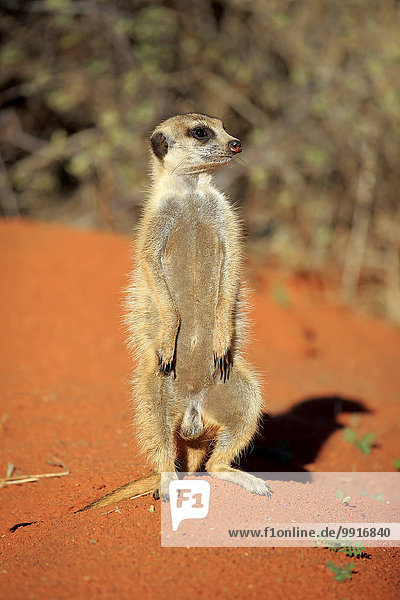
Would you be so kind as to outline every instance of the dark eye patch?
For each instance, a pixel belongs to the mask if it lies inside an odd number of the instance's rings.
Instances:
[[[205,126],[201,126],[199,125],[188,131],[189,135],[200,141],[206,141],[210,139],[215,136],[215,134],[209,127]]]

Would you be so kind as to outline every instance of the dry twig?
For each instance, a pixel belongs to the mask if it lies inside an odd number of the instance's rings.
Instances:
[[[8,463],[6,478],[0,479],[0,487],[7,485],[27,483],[34,482],[46,478],[58,477],[67,475],[71,474],[69,470],[61,460],[54,458],[50,461],[51,460],[45,461],[49,464],[55,466],[60,466],[65,470],[59,473],[44,473],[32,475],[12,475],[15,469],[14,465],[12,463]]]

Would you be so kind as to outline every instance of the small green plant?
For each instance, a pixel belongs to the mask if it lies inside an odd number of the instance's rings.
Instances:
[[[289,296],[285,287],[284,286],[279,284],[275,284],[272,289],[271,292],[273,298],[277,304],[285,308],[289,307],[291,303]]]
[[[353,545],[347,545],[349,546],[344,546],[341,548],[339,548],[338,552],[342,553],[349,557],[354,558],[358,558],[362,557],[363,553],[366,552],[366,548],[361,546]]]
[[[360,451],[367,455],[371,454],[371,449],[374,443],[376,436],[375,432],[371,432],[363,435],[359,438],[357,438],[356,433],[352,428],[346,427],[343,431],[343,436],[344,440],[350,444],[354,445],[360,449]]]
[[[355,444],[363,453],[367,455],[371,453],[371,449],[374,443],[376,435],[374,432],[373,432],[362,435],[358,440],[356,440]]]
[[[351,424],[354,428],[355,427],[358,425],[360,416],[359,413],[353,413],[350,418]]]
[[[348,505],[348,501],[352,498],[349,496],[344,496],[344,493],[340,491],[337,491],[336,494],[336,496],[343,504]]]
[[[354,558],[358,558],[362,557],[363,553],[366,552],[366,547],[360,546],[353,542],[349,540],[341,540],[337,542],[333,542],[331,545],[325,546],[329,549],[335,552],[344,554],[349,557]]]
[[[361,496],[365,496],[374,499],[374,500],[385,501],[385,497],[383,494],[379,493],[371,494],[367,492],[363,491],[361,491],[360,494]]]
[[[339,582],[343,582],[348,579],[351,579],[353,571],[355,564],[352,562],[347,563],[342,567],[338,565],[332,561],[328,561],[326,564],[327,568],[335,574],[335,579]]]
[[[378,500],[382,502],[385,501],[385,496],[383,494],[377,493],[372,495],[372,499]]]
[[[400,471],[400,458],[399,458],[394,461],[394,468],[398,471]]]

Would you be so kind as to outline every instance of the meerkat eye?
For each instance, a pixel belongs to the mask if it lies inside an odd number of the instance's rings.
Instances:
[[[204,141],[208,139],[213,136],[213,131],[207,127],[195,127],[195,128],[191,130],[191,134],[194,138],[199,140]]]

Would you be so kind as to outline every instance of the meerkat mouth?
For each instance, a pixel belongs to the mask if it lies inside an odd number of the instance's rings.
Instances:
[[[207,157],[207,162],[202,163],[198,165],[193,165],[182,168],[181,172],[188,174],[195,174],[212,170],[219,166],[226,164],[231,161],[234,156],[230,156],[224,155],[225,156],[213,157]]]
[[[211,157],[209,158],[210,164],[215,165],[222,165],[227,163],[231,161],[234,156],[227,155],[223,155],[221,156],[215,157]]]
[[[213,162],[218,162],[222,163],[229,162],[231,159],[232,161],[233,156],[222,156],[224,157],[219,157]]]

